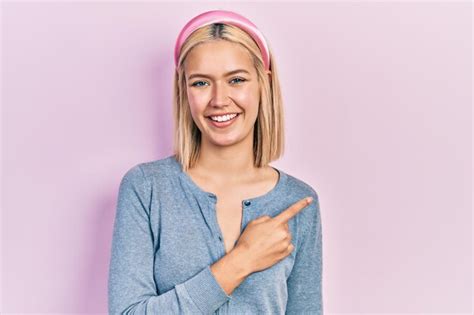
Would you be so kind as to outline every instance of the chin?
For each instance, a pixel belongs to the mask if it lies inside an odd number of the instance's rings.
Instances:
[[[239,139],[235,137],[231,137],[225,136],[224,135],[222,136],[212,137],[212,136],[208,138],[208,141],[212,144],[216,146],[229,146],[235,144],[239,142]]]
[[[222,140],[218,140],[216,141],[211,141],[212,144],[218,146],[230,146],[235,144],[239,141],[235,140],[227,140],[229,141]]]

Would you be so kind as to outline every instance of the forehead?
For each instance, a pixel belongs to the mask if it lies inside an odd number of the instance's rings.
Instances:
[[[239,44],[223,40],[219,40],[215,41],[211,41],[199,44],[192,49],[191,50],[186,58],[184,65],[185,72],[188,74],[195,71],[209,73],[223,73],[237,69],[245,69],[252,73],[253,69],[253,61],[249,52]]]

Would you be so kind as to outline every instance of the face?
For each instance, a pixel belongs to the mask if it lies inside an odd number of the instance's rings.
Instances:
[[[193,120],[201,132],[201,139],[217,146],[228,146],[240,142],[253,136],[254,125],[258,115],[260,94],[257,73],[249,53],[241,45],[223,40],[201,43],[189,52],[184,64],[184,69],[186,80],[187,96]],[[229,113],[238,115],[229,121],[213,122],[210,117]],[[224,120],[230,118],[225,116]]]

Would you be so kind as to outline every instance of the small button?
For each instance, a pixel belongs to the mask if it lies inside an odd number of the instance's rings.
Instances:
[[[223,241],[222,240],[222,237],[220,235],[218,236],[219,240]]]
[[[247,200],[244,202],[245,206],[248,206],[252,203],[248,200]]]

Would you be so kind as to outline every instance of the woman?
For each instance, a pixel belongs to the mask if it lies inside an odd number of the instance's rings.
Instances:
[[[251,21],[231,11],[215,10],[198,15],[188,22],[179,35],[175,49],[176,74],[175,78],[174,113],[176,128],[174,154],[163,159],[139,164],[129,169],[121,181],[114,227],[109,275],[109,313],[118,314],[322,314],[322,232],[318,196],[314,189],[302,181],[268,164],[283,153],[283,113],[279,83],[274,59],[264,37]]]

